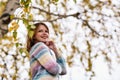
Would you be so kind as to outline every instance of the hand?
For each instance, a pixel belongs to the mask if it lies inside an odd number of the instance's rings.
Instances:
[[[49,48],[53,50],[56,56],[57,57],[61,56],[60,55],[58,52],[56,47],[53,41],[46,41],[46,43],[45,43]]]
[[[54,50],[55,49],[55,45],[53,41],[46,41],[45,43],[50,49]]]

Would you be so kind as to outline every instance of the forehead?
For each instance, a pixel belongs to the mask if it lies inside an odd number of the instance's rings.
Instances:
[[[36,29],[38,30],[39,29],[43,29],[48,30],[48,28],[47,27],[43,25],[39,25]]]

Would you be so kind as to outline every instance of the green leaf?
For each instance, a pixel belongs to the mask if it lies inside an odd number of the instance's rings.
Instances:
[[[37,26],[31,25],[31,29],[35,29],[36,27]]]
[[[30,3],[31,3],[31,0],[20,0],[20,4],[24,6],[26,8],[28,8]]]
[[[19,42],[15,44],[17,46],[15,47],[22,46],[22,43],[19,43]]]
[[[24,24],[27,25],[28,25],[28,20],[24,18],[23,21]]]
[[[17,36],[17,32],[15,30],[13,33],[13,36],[16,40]]]
[[[18,51],[22,54],[23,53],[23,49],[22,48]]]
[[[32,38],[33,37],[34,31],[30,30],[28,32],[29,37]]]
[[[60,0],[55,0],[55,2],[58,2]]]
[[[16,45],[17,48],[19,45],[19,43],[14,44]]]
[[[31,25],[27,25],[28,32],[31,28]]]
[[[12,15],[11,14],[10,19],[13,19],[14,17],[14,15]]]
[[[75,3],[78,1],[74,0]]]

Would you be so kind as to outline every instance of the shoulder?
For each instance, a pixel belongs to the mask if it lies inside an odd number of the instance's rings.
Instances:
[[[38,42],[34,45],[32,46],[34,47],[42,45],[46,45],[42,42]]]
[[[31,53],[37,49],[41,47],[44,48],[48,48],[43,42],[39,42],[34,45],[33,46],[30,51],[30,53]]]

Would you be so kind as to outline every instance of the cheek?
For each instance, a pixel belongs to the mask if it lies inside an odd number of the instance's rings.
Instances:
[[[48,32],[47,35],[48,36],[49,36]]]
[[[35,33],[35,39],[36,39],[40,38],[41,34],[37,33],[36,35]]]
[[[39,33],[38,34],[37,32],[36,37],[40,36],[39,37],[42,35]]]

